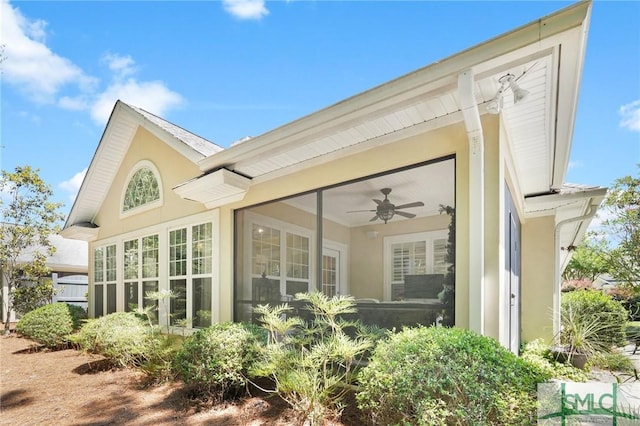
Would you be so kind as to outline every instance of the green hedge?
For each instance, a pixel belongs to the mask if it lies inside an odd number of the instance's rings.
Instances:
[[[609,348],[613,346],[622,346],[626,345],[625,328],[627,321],[628,313],[621,303],[615,300],[610,296],[595,290],[583,290],[564,293],[561,300],[561,315],[563,330],[572,330],[576,322],[586,326],[590,324],[597,325],[591,328],[588,338],[600,347]],[[571,336],[561,333],[560,337],[561,341],[570,340]],[[568,320],[571,324],[566,323]]]
[[[82,319],[86,318],[86,312],[80,307],[63,303],[53,303],[35,309],[25,314],[19,321],[16,326],[17,333],[21,335],[29,338],[49,348],[56,348],[66,346],[69,341],[68,336],[79,328]]]
[[[377,424],[443,425],[448,424],[478,425],[531,424],[535,419],[536,388],[538,382],[546,381],[549,377],[537,368],[520,359],[491,338],[478,335],[470,331],[454,328],[417,327],[405,329],[401,332],[378,344],[368,366],[363,369],[358,378],[360,389],[356,396],[360,408]]]

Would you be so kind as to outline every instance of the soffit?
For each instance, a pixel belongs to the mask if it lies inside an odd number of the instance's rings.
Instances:
[[[521,87],[529,91],[528,97],[517,105],[513,104],[511,91],[506,91],[501,119],[511,150],[523,195],[546,192],[562,183],[566,173],[584,52],[584,41],[590,7],[589,2],[578,4],[447,59],[431,65],[260,136],[237,144],[200,162],[203,172],[224,167],[250,177],[256,182],[272,179],[312,165],[451,124],[462,121],[460,97],[458,96],[457,75],[471,68],[475,77],[475,95],[481,114],[486,113],[485,106],[496,94],[501,76],[510,73],[516,76]]]

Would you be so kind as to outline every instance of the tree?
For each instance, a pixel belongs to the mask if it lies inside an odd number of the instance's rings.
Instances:
[[[600,275],[607,273],[610,269],[605,254],[607,247],[607,242],[593,234],[589,234],[582,244],[576,247],[569,262],[562,275],[563,280],[592,282]]]
[[[637,177],[627,176],[617,179],[609,190],[603,204],[608,218],[603,222],[606,237],[609,243],[609,248],[605,252],[605,257],[609,266],[609,273],[617,280],[632,286],[640,280],[640,173]],[[640,164],[637,168],[640,172]]]
[[[33,169],[29,166],[18,166],[13,173],[2,170],[0,180],[0,248],[0,270],[8,289],[8,297],[3,302],[4,309],[7,314],[5,325],[5,334],[9,333],[11,311],[19,307],[21,313],[33,305],[41,305],[44,300],[50,300],[53,294],[50,290],[47,294],[46,287],[53,288],[43,278],[50,274],[46,262],[46,257],[55,254],[55,249],[50,240],[50,235],[59,231],[59,223],[64,217],[58,210],[63,204],[50,201],[53,191],[39,176],[39,169]]]

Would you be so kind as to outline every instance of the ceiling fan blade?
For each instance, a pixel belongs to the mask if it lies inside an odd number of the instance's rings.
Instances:
[[[414,203],[410,203],[401,205],[394,207],[397,209],[409,208],[416,207],[420,207],[424,206],[424,203],[422,202],[412,202]]]
[[[376,214],[371,220],[370,218],[370,222],[372,222],[378,219],[378,215]]]
[[[376,199],[372,199],[372,201],[373,201],[378,205],[384,204],[383,203],[383,201],[381,200]]]
[[[347,211],[347,213],[364,212],[375,212],[378,210],[374,209],[369,209],[367,210],[359,210],[351,211]]]
[[[395,214],[398,215],[408,218],[412,218],[416,216],[415,214],[395,210]]]

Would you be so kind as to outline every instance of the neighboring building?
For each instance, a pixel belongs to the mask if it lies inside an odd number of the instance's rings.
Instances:
[[[57,291],[53,301],[62,301],[87,308],[88,279],[87,275],[88,265],[88,244],[84,241],[68,239],[56,234],[50,236],[50,240],[56,248],[54,255],[48,257],[46,263],[51,272],[51,278]],[[6,304],[8,288],[4,280],[4,276],[0,274],[0,281],[1,285],[0,299],[2,322],[5,321],[8,308]],[[30,260],[26,254],[20,261],[25,263]],[[16,314],[12,313],[11,322],[17,321]]]
[[[562,248],[578,244],[607,189],[565,184],[587,37],[591,2],[581,2],[494,39],[224,150],[208,141],[139,108],[117,101],[62,234],[89,242],[89,310],[92,317],[154,303],[144,298],[147,291],[171,288],[179,297],[159,306],[161,323],[171,314],[174,326],[202,327],[214,322],[252,320],[251,305],[288,300],[297,292],[319,290],[329,294],[349,294],[358,299],[363,320],[386,325],[447,322],[494,337],[516,352],[520,342],[540,337],[550,339],[558,328],[560,275],[571,254]]]

